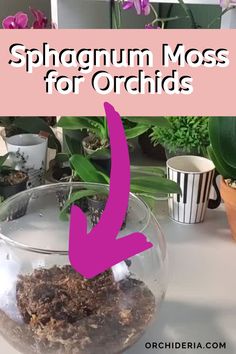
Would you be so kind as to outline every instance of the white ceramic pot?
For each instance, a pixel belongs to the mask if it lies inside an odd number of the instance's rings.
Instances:
[[[30,188],[38,186],[44,183],[45,179],[46,163],[47,153],[48,139],[40,136],[36,134],[21,134],[10,137],[5,138],[7,149],[10,155],[11,162],[15,169],[23,171],[27,173],[29,177],[28,186]]]

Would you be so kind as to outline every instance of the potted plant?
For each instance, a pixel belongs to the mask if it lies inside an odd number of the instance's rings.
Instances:
[[[52,128],[55,122],[55,117],[0,117],[0,127],[3,127],[5,131],[5,137],[9,138],[15,135],[23,134],[27,133],[36,134],[43,132],[47,133],[48,137],[48,148],[54,149],[58,152],[62,151],[61,150],[61,143],[57,138]]]
[[[5,164],[6,161],[9,155],[9,152],[3,156],[0,156],[0,203],[9,197],[14,195],[27,189],[27,185],[28,177],[27,173],[15,169]],[[13,220],[25,215],[26,210],[28,205],[28,197],[22,199],[22,203],[16,209],[12,208],[8,211],[9,213],[9,220]]]
[[[166,155],[167,159],[174,156],[179,155],[192,155],[207,156],[207,148],[209,145],[209,138],[208,125],[209,119],[208,117],[190,116],[182,116],[176,117],[170,116],[172,117],[166,117],[172,127],[165,129],[157,127],[154,127],[152,132],[150,136],[152,142],[154,146],[160,144],[164,146],[166,151]]]
[[[109,173],[110,169],[109,134],[105,117],[62,117],[57,125],[65,130],[82,130],[87,129],[88,135],[82,140],[82,144],[84,152],[95,164]],[[152,127],[158,126],[163,128],[163,129],[170,126],[168,120],[163,117],[123,117],[123,122],[126,134],[127,140],[135,138],[147,131]]]
[[[8,166],[4,165],[9,155],[10,154],[4,154],[6,155],[0,157],[0,195],[3,200],[13,195],[26,189],[27,185],[28,177],[26,173],[25,172],[16,170]]]
[[[224,202],[230,227],[234,238],[236,241],[236,117],[212,117],[209,121],[209,129],[210,141],[211,145],[208,149],[209,154],[216,167],[217,171],[222,175],[221,184],[221,195]]]

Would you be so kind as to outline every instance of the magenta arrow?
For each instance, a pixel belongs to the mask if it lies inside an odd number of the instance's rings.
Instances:
[[[153,245],[147,241],[145,236],[140,233],[133,233],[119,239],[116,239],[121,228],[128,208],[130,188],[130,164],[128,147],[122,121],[119,115],[109,103],[104,104],[108,124],[110,140],[111,160],[110,190],[105,209],[99,222],[88,234],[87,229],[87,220],[86,216],[80,208],[74,205],[71,209],[69,245],[69,256],[72,267],[83,276],[87,278],[92,278],[119,263],[127,259],[152,247]]]

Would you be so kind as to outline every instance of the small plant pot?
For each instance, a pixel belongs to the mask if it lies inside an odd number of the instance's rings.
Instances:
[[[229,224],[234,240],[236,241],[236,189],[233,188],[227,185],[224,179],[222,177],[221,182],[221,195],[224,202],[225,207]]]
[[[93,198],[91,197],[87,198],[88,202],[88,207],[90,219],[93,226],[97,225],[99,222],[105,208],[107,200],[107,197],[99,197],[101,196]],[[121,229],[122,229],[126,226],[127,214],[126,215],[126,216]]]
[[[41,185],[45,183],[46,164],[47,158],[48,138],[40,135],[34,134],[19,134],[5,139],[7,150],[10,154],[11,160],[16,169],[26,172],[29,178],[28,183],[28,188],[32,188]]]
[[[11,174],[15,173],[20,175],[18,176],[21,177],[21,180],[19,183],[11,184],[7,184],[7,182],[4,183],[0,181],[0,195],[5,199],[14,195],[18,193],[27,189],[27,185],[28,177],[26,173],[21,171],[5,170],[7,171],[1,172],[1,177],[3,177],[5,178]],[[17,176],[16,174],[15,179],[17,182]],[[22,180],[22,177],[23,178],[25,179]]]
[[[0,195],[3,199],[4,200],[14,195],[27,189],[27,184],[28,178],[27,174],[21,171],[15,171],[9,170],[11,171],[5,171],[1,173],[1,176],[4,175],[4,177],[10,174],[10,173],[14,173],[17,172],[22,174],[25,175],[25,179],[22,181],[18,183],[11,185],[10,184],[0,183]],[[28,203],[29,199],[28,198],[24,198],[21,203],[22,205],[17,207],[17,209],[14,209],[14,208],[9,211],[8,220],[13,220],[21,217],[24,216],[27,210]]]

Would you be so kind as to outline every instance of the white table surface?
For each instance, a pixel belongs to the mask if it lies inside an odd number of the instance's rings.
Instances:
[[[209,210],[204,223],[191,226],[178,224],[168,219],[164,202],[159,205],[158,217],[167,240],[169,259],[169,285],[165,299],[161,307],[157,323],[150,328],[139,342],[125,354],[134,354],[159,353],[167,354],[178,353],[219,353],[236,354],[236,283],[235,279],[236,273],[236,243],[232,239],[229,231],[223,206],[216,210]],[[144,343],[153,341],[170,342],[200,342],[204,344],[208,342],[226,342],[227,350],[213,350],[145,350]],[[0,354],[19,354],[4,341],[0,338]]]
[[[235,278],[236,264],[236,242],[232,240],[227,223],[223,204],[218,210],[208,210],[205,222],[201,224],[192,225],[181,225],[169,220],[163,212],[159,219],[167,240],[169,259],[169,285],[165,299],[161,307],[157,323],[149,330],[138,344],[126,353],[128,354],[161,353],[165,354],[180,353],[219,353],[236,354],[236,282]],[[208,342],[226,342],[226,350],[157,350],[144,350],[144,343],[153,341],[174,342],[200,342],[204,344]]]

